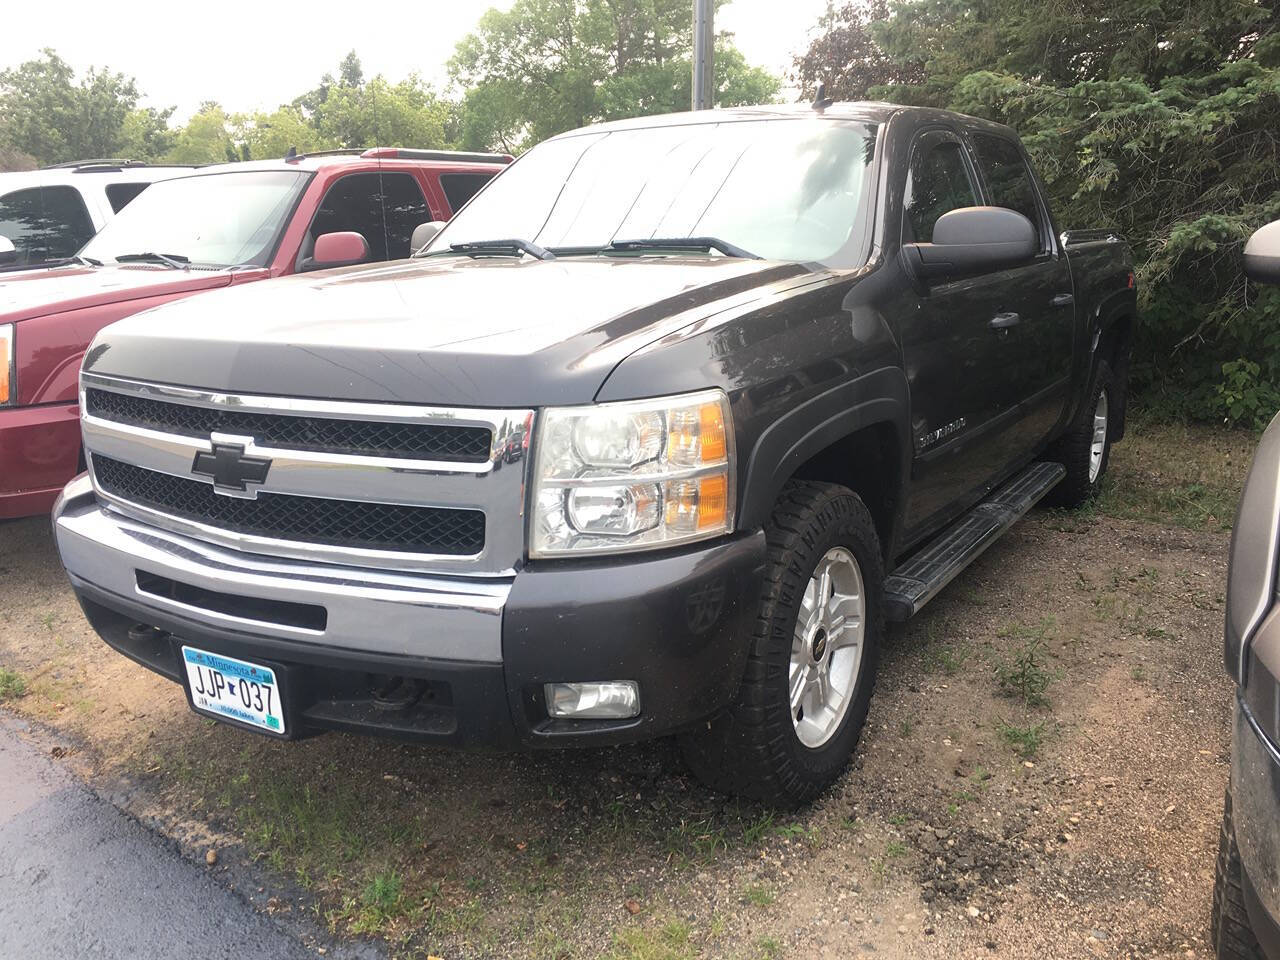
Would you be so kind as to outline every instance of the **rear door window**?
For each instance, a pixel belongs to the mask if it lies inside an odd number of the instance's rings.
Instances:
[[[352,231],[360,233],[369,245],[371,260],[378,261],[409,257],[411,236],[415,227],[432,219],[422,192],[415,179],[408,173],[354,173],[341,178],[329,189],[312,223],[308,244],[313,249],[316,237],[327,233]]]
[[[983,133],[973,133],[971,137],[977,154],[979,165],[988,187],[993,205],[1015,210],[1028,218],[1036,228],[1043,249],[1045,235],[1042,216],[1030,171],[1019,147],[1007,138]]]
[[[461,209],[495,174],[486,173],[456,173],[452,174],[442,174],[439,179],[449,205],[451,214]]]
[[[118,213],[150,185],[146,182],[126,182],[109,184],[105,188],[107,197],[113,212]]]
[[[913,149],[904,197],[904,242],[931,242],[934,226],[939,217],[952,210],[977,205],[976,193],[966,165],[961,144],[948,133],[928,133],[918,139]]]
[[[0,196],[0,234],[11,240],[17,250],[17,264],[33,264],[72,256],[96,233],[82,199],[76,188],[65,186],[50,186],[23,189]]]

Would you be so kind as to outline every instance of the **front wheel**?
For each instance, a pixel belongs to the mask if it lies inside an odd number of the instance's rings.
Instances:
[[[768,557],[764,586],[743,683],[729,710],[681,739],[684,756],[698,777],[714,788],[777,805],[794,806],[813,800],[841,774],[853,753],[866,718],[876,671],[880,643],[883,569],[879,541],[871,515],[859,497],[847,488],[831,484],[793,481],[786,485],[767,525]]]
[[[1211,945],[1218,960],[1264,960],[1264,956],[1251,927],[1244,901],[1242,867],[1235,837],[1232,813],[1231,793],[1227,791],[1216,868],[1211,917]]]

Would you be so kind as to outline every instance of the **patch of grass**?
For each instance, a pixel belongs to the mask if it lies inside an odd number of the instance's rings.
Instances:
[[[1130,672],[1132,679],[1139,682],[1146,679],[1146,671],[1144,666],[1139,664],[1132,667]]]
[[[906,844],[900,840],[895,839],[890,841],[886,844],[885,855],[887,859],[896,859],[906,854],[907,850]]]
[[[1046,639],[1051,623],[1047,620],[1032,628],[1017,626],[1005,631],[1004,635],[1019,637],[1023,639],[1011,655],[997,662],[994,669],[998,687],[1002,695],[1018,699],[1027,707],[1040,707],[1049,704],[1046,692],[1054,677],[1044,664],[1047,653]]]
[[[757,884],[749,884],[742,890],[742,897],[743,901],[757,907],[764,907],[772,904],[774,900],[774,896],[772,892],[764,886]]]
[[[403,879],[395,870],[374,875],[364,888],[358,905],[349,905],[352,916],[351,930],[356,933],[377,933],[383,930],[386,926],[406,913],[406,904]]]
[[[909,739],[912,733],[914,726],[913,722],[908,718],[904,718],[899,725],[899,732],[902,739]]]
[[[937,644],[926,649],[925,656],[925,667],[930,672],[942,672],[949,676],[954,676],[960,671],[970,652],[955,645],[947,644]]]
[[[615,935],[612,949],[607,956],[612,960],[692,960],[698,955],[695,948],[690,942],[691,928],[687,923],[672,920],[656,930],[640,928],[628,928],[618,931]]]
[[[968,657],[968,651],[941,638],[946,632],[946,624],[935,620],[929,620],[924,627],[925,645],[923,652],[924,668],[929,673],[943,672],[948,675],[956,675]]]
[[[0,668],[0,701],[19,698],[26,694],[27,687],[25,679],[19,673],[7,668]]]
[[[711,860],[719,853],[728,849],[729,843],[728,836],[723,826],[711,820],[700,820],[694,821],[682,820],[679,824],[667,830],[664,842],[669,858],[678,861],[694,861],[707,862]]]
[[[781,945],[775,938],[766,936],[760,938],[756,941],[756,945],[760,952],[760,957],[764,960],[773,960],[782,956],[782,949]]]
[[[767,811],[754,820],[747,824],[743,831],[743,842],[753,845],[757,844],[772,833],[774,822],[774,817],[772,812]]]
[[[1042,745],[1048,724],[1044,721],[1036,721],[1023,724],[1012,724],[999,720],[997,727],[1000,738],[1020,756],[1025,759],[1030,759],[1036,756]]]
[[[1140,429],[1129,429],[1123,441],[1112,449],[1108,473],[1098,500],[1087,509],[1109,516],[1211,530],[1229,530],[1233,522],[1239,493],[1258,437],[1250,431],[1191,425],[1143,422]]]

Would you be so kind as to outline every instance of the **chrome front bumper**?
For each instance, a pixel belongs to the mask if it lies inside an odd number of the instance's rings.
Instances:
[[[502,617],[513,580],[506,578],[470,579],[342,566],[249,554],[216,546],[127,517],[97,501],[87,474],[70,482],[52,510],[55,536],[63,564],[74,587],[124,599],[207,630],[225,629],[327,648],[399,656],[487,663],[502,662]],[[323,607],[326,614],[322,630],[231,613],[225,601],[218,610],[140,589],[139,573],[162,577],[201,591],[256,600]]]

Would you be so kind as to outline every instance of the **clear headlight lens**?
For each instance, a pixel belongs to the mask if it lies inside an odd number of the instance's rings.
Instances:
[[[732,426],[727,398],[722,391],[713,390],[667,398],[545,410],[539,420],[529,552],[535,557],[645,549],[702,539],[732,531],[734,480]]]
[[[16,400],[16,384],[14,380],[14,324],[0,324],[0,406],[8,405]]]

